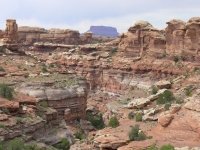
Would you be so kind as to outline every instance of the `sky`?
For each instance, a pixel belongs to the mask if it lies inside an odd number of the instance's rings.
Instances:
[[[179,19],[187,22],[191,17],[200,17],[200,0],[5,0],[0,0],[0,4],[1,8],[0,13],[0,29],[5,29],[6,19],[16,19],[18,26],[34,26],[41,27],[46,29],[55,28],[68,29],[72,29],[79,30],[80,33],[83,33],[89,30],[91,25],[98,26],[100,25],[116,27],[119,33],[126,32],[129,27],[139,20],[144,20],[149,21],[155,28],[162,29],[166,27],[166,22],[175,19]]]

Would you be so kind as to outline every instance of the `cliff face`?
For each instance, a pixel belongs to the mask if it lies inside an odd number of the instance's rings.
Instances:
[[[118,33],[116,28],[112,27],[102,26],[91,26],[89,30],[89,32],[93,32],[94,35],[101,36],[116,37],[117,37],[119,33]]]

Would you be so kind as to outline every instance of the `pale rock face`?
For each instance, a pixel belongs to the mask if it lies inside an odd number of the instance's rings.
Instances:
[[[200,103],[199,99],[192,98],[192,99],[185,104],[184,107],[187,109],[195,111],[200,112]]]
[[[150,103],[150,99],[146,98],[139,98],[141,99],[136,99],[131,101],[126,107],[129,108],[142,108],[149,103]]]

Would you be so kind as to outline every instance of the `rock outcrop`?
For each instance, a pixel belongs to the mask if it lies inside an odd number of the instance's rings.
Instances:
[[[81,81],[77,81],[78,82],[74,85],[59,87],[55,87],[55,84],[51,83],[37,83],[23,84],[20,88],[19,90],[23,93],[32,96],[36,97],[37,100],[42,102],[43,101],[47,102],[48,106],[57,110],[59,115],[67,121],[74,119],[78,117],[84,118],[85,117],[86,103],[86,99],[87,95],[85,82],[83,79],[83,83],[84,84],[80,85]],[[68,81],[66,81],[61,81],[64,82],[59,84],[65,84],[63,83]],[[72,81],[75,82],[77,82],[76,81]],[[73,79],[68,79],[71,80]],[[55,83],[58,84],[60,83]]]
[[[19,48],[17,43],[18,41],[18,26],[16,22],[16,20],[12,19],[7,19],[6,22],[6,28],[4,32],[3,45],[10,50],[14,50],[15,51],[19,49],[17,48]]]
[[[125,51],[129,54],[126,54],[132,56],[137,56],[141,54],[142,54],[143,51],[148,51],[152,53],[161,54],[165,52],[165,38],[163,34],[157,29],[152,26],[149,22],[145,21],[139,21],[129,28],[127,33],[123,34],[122,34],[118,37],[121,38],[121,42],[119,44],[119,48],[121,51]]]
[[[19,32],[18,30],[19,37],[19,41],[26,44],[32,44],[36,42],[47,42],[63,44],[76,44],[80,43],[80,35],[79,31],[67,29],[59,29],[53,28],[49,30],[44,29],[44,28],[35,27],[21,26],[23,27],[19,27]]]

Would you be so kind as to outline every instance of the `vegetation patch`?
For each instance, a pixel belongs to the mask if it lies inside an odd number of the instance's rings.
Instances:
[[[114,128],[118,127],[119,126],[119,122],[116,116],[112,117],[109,121],[108,126]]]
[[[0,84],[0,97],[5,98],[9,100],[11,100],[13,96],[14,90],[14,88],[12,88],[4,84]]]
[[[97,115],[95,116],[91,113],[87,112],[86,117],[87,115],[87,119],[90,123],[91,121],[92,126],[97,129],[99,130],[104,128],[105,126],[104,121],[102,115],[102,114]]]
[[[131,130],[128,135],[129,135],[130,142],[131,141],[140,141],[148,139],[147,138],[144,132],[143,132],[139,129],[139,125],[134,125],[136,126],[133,126]]]
[[[159,94],[157,100],[157,104],[163,104],[170,103],[175,100],[175,98],[172,92],[168,90],[165,90],[163,93]]]

